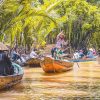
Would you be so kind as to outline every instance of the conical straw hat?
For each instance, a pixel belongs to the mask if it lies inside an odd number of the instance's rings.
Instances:
[[[8,50],[7,46],[5,45],[1,42],[0,43],[0,51],[3,51]]]

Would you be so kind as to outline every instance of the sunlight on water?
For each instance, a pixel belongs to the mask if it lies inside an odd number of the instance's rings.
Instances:
[[[78,68],[77,63],[74,64],[73,69],[73,70],[64,73],[54,74],[48,74],[44,73],[42,69],[40,68],[32,68],[26,67],[24,68],[25,72],[24,78],[23,78],[22,82],[18,85],[8,90],[7,90],[0,92],[0,100],[100,100],[100,68],[99,64],[98,67],[96,62],[85,62],[83,63],[79,63],[78,62],[79,66]]]

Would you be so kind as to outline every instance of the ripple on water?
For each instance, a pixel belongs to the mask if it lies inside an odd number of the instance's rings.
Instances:
[[[100,69],[99,67],[95,67],[94,69],[95,63],[91,62],[92,63],[80,63],[80,68],[74,66],[74,70],[66,72],[67,73],[53,74],[45,74],[41,68],[24,68],[25,72],[24,78],[23,78],[22,82],[18,85],[17,85],[12,88],[1,92],[0,95],[0,100],[100,100]],[[76,68],[78,69],[75,69]]]

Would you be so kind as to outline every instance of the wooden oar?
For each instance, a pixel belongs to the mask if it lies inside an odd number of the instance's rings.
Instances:
[[[79,65],[77,61],[76,63],[79,68]]]

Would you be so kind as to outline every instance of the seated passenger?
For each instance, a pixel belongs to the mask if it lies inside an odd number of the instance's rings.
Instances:
[[[33,49],[30,54],[30,57],[33,58],[37,58],[38,56],[35,51],[34,49]]]
[[[7,55],[4,51],[0,51],[0,75],[4,76],[8,75],[12,75],[14,73],[14,69],[10,60]]]
[[[73,59],[79,59],[80,57],[78,50],[76,50],[73,56]]]
[[[53,58],[54,56],[54,54],[56,50],[56,47],[54,47],[51,49],[51,54]]]
[[[12,62],[13,60],[14,62],[18,60],[19,58],[22,63],[22,60],[19,53],[16,51],[16,49],[15,49],[13,50],[12,50],[11,54],[12,58]]]
[[[55,55],[55,59],[57,60],[61,60],[63,56],[63,52],[61,48],[56,48]]]
[[[59,49],[58,56],[61,61],[63,58],[63,54],[64,54],[62,49]]]
[[[93,53],[95,57],[97,54],[95,49],[93,49]]]
[[[88,52],[86,57],[89,58],[94,58],[93,49],[91,47]]]
[[[83,50],[79,50],[79,57],[81,60],[84,56]]]

